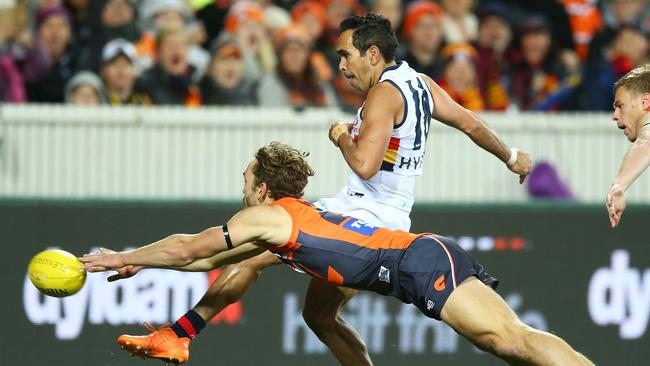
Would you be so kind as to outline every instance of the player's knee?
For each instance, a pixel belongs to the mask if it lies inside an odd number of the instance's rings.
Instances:
[[[221,274],[226,276],[225,280],[221,289],[221,295],[226,303],[233,303],[239,301],[253,282],[258,278],[262,270],[253,265],[243,265],[241,266],[235,266],[229,273]]]
[[[318,336],[320,336],[329,332],[334,331],[336,324],[336,313],[332,314],[314,306],[305,306],[302,311],[302,315],[305,322],[314,333]]]
[[[480,348],[508,360],[525,360],[530,358],[530,352],[531,348],[529,343],[533,335],[534,330],[525,324],[518,322],[514,322],[511,324],[505,324],[500,330],[496,331],[488,332],[480,336],[477,342]]]

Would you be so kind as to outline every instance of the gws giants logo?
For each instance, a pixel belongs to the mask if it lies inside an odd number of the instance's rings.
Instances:
[[[643,336],[647,328],[650,312],[650,268],[643,270],[629,267],[630,253],[625,250],[617,250],[612,253],[610,267],[599,268],[593,275],[590,282],[588,293],[588,307],[591,318],[597,325],[604,326],[611,324],[620,325],[619,332],[620,337],[624,339],[637,339]]]

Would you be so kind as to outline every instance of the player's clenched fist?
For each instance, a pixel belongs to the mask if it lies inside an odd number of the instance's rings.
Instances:
[[[337,121],[332,123],[329,130],[329,137],[333,144],[338,147],[339,145],[338,141],[341,135],[348,134],[351,132],[352,127],[352,123],[347,122],[343,121]]]
[[[509,169],[520,176],[520,184],[523,183],[526,178],[530,173],[531,169],[531,164],[532,164],[530,156],[527,152],[519,150],[515,153],[517,154],[516,159],[513,164],[507,164]]]

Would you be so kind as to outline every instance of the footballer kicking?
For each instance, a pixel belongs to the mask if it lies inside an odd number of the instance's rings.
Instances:
[[[443,321],[480,348],[514,365],[549,365],[568,366],[593,364],[558,337],[532,328],[521,322],[507,304],[492,288],[497,282],[467,253],[450,239],[432,234],[416,234],[373,226],[358,219],[319,209],[301,198],[309,176],[314,174],[303,154],[287,145],[275,142],[259,149],[244,171],[244,202],[246,207],[222,226],[211,227],[196,235],[176,234],[159,241],[130,251],[87,254],[80,258],[86,270],[92,272],[122,269],[127,266],[179,268],[222,254],[234,258],[248,252],[267,250],[273,253],[278,263],[283,262],[333,285],[372,291],[382,295],[393,296],[406,303],[412,303],[428,317]]]
[[[337,51],[341,58],[339,68],[354,88],[367,94],[364,106],[360,108],[353,123],[333,124],[328,137],[338,147],[351,170],[347,185],[332,198],[320,200],[314,204],[327,211],[336,211],[362,220],[375,226],[409,231],[410,225],[409,215],[414,199],[415,180],[422,172],[429,129],[432,118],[462,131],[475,143],[504,162],[509,169],[520,176],[520,182],[529,173],[531,163],[528,154],[509,147],[475,114],[458,105],[437,85],[427,76],[418,73],[405,62],[396,62],[395,55],[398,44],[389,22],[384,18],[370,14],[349,18],[341,23]],[[237,255],[234,260],[221,254],[189,265],[181,270],[204,271],[248,257],[252,258],[226,267],[196,306],[181,317],[170,327],[164,327],[146,336],[120,336],[117,341],[128,350],[183,362],[189,359],[189,345],[208,321],[231,303],[238,301],[256,280],[264,268],[278,263],[273,253],[259,250]],[[307,324],[343,365],[363,366],[372,364],[362,337],[339,315],[340,308],[356,293],[355,289],[334,286],[320,279],[312,279],[306,295],[303,316]],[[141,267],[127,266],[110,279],[128,278],[137,272]]]

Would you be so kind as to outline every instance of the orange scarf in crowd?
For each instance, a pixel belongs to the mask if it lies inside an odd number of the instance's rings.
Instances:
[[[442,89],[455,101],[462,106],[470,110],[475,111],[481,111],[485,110],[485,102],[484,102],[479,89],[477,86],[473,86],[466,89],[462,91],[456,91],[450,88],[444,80],[441,80],[437,82]]]

